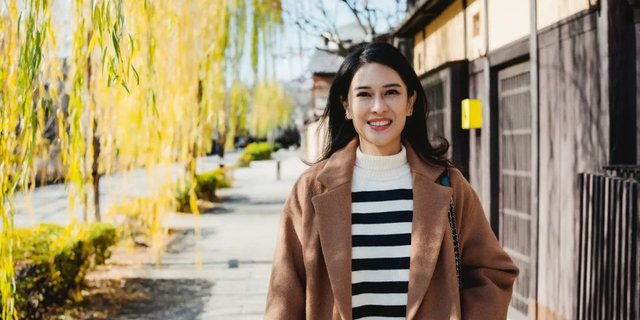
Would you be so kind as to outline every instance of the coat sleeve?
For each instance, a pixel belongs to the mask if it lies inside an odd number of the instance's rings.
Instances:
[[[461,297],[461,303],[462,319],[506,319],[508,307],[511,299],[513,286],[519,272],[516,266],[509,256],[501,247],[488,222],[476,193],[458,170],[452,170],[452,174],[457,224],[460,244],[463,281],[463,288],[460,293]]]
[[[305,296],[306,278],[302,252],[302,247],[299,234],[300,230],[300,206],[295,188],[285,205],[281,219],[275,254],[273,260],[271,276],[268,290],[265,319],[305,319]]]

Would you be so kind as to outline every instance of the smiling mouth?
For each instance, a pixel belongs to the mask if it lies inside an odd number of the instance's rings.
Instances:
[[[370,121],[366,122],[371,126],[376,127],[385,127],[390,125],[392,121],[390,120],[377,120],[375,121]]]

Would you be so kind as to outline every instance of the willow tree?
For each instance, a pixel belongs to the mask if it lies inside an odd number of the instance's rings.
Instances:
[[[55,35],[52,25],[51,0],[27,0],[23,1],[5,1],[0,4],[0,61],[4,67],[0,71],[0,117],[2,121],[0,139],[0,213],[2,217],[2,231],[0,237],[0,289],[2,297],[2,319],[13,319],[17,317],[14,296],[14,263],[12,255],[15,244],[13,222],[14,209],[13,200],[16,191],[27,189],[30,176],[34,180],[34,157],[49,153],[41,147],[45,145],[42,133],[46,114],[55,111],[44,109],[55,104],[49,102],[59,97],[58,84],[62,78],[60,64],[56,55],[57,49]],[[120,56],[106,53],[110,44],[118,52],[118,43],[122,37],[118,23],[122,18],[112,12],[121,13],[122,1],[93,1],[93,7],[88,7],[87,2],[79,0],[75,2],[75,29],[73,43],[73,79],[70,84],[71,98],[67,115],[60,108],[56,110],[67,178],[81,193],[84,182],[84,162],[86,151],[81,122],[85,108],[83,103],[85,74],[84,64],[95,41],[109,30],[112,34],[110,42],[100,41],[103,53],[103,67],[108,67],[111,75],[123,79],[123,69],[117,65],[124,61]],[[94,37],[88,38],[84,28],[96,29]],[[92,19],[88,21],[85,14],[86,9],[92,10]],[[70,192],[70,202],[75,204],[74,198],[79,192]]]
[[[293,100],[285,91],[280,83],[274,80],[267,80],[259,82],[254,90],[253,99],[253,108],[251,114],[249,128],[253,135],[260,137],[264,137],[273,129],[287,125],[289,123],[291,110],[293,104]]]
[[[194,159],[209,151],[211,137],[216,130],[225,134],[227,140],[232,142],[236,129],[244,126],[250,92],[239,80],[237,72],[227,78],[228,70],[238,67],[247,26],[248,7],[257,8],[251,12],[252,56],[257,56],[262,48],[257,40],[272,24],[279,23],[280,0],[179,1],[161,0],[128,1],[122,0],[73,0],[73,30],[72,53],[66,89],[70,99],[66,113],[60,106],[56,110],[61,153],[68,189],[72,227],[77,217],[74,209],[78,204],[87,207],[87,195],[95,185],[96,172],[107,173],[142,167],[147,169],[149,180],[149,201],[145,201],[138,217],[148,228],[153,251],[159,256],[166,231],[162,218],[171,208],[174,191],[171,182],[171,165],[175,163],[195,163]],[[24,6],[19,8],[14,1],[0,2],[0,61],[4,67],[0,71],[0,115],[1,123],[0,158],[0,213],[2,217],[2,231],[0,241],[0,289],[2,293],[2,319],[15,319],[13,292],[14,265],[12,256],[13,236],[13,199],[15,191],[26,187],[41,136],[45,83],[56,83],[62,79],[59,64],[53,55],[56,50],[54,31],[51,26],[50,0],[24,0]],[[57,85],[49,85],[48,95],[55,99]],[[99,137],[100,155],[96,158],[94,137]]]
[[[129,91],[127,83],[133,74],[137,77],[137,72],[131,63],[130,58],[134,52],[134,45],[132,36],[126,33],[124,18],[126,13],[124,0],[111,1],[107,0],[74,0],[74,24],[69,91],[70,98],[66,115],[58,111],[62,163],[65,170],[65,180],[69,189],[69,211],[74,214],[76,204],[81,202],[86,212],[89,189],[94,188],[94,199],[98,201],[98,184],[93,181],[98,178],[95,154],[98,144],[94,143],[96,132],[97,116],[98,112],[92,88],[96,81],[101,81],[111,88],[119,84],[125,91]],[[96,220],[100,220],[100,216],[96,213]],[[72,221],[78,218],[72,214]],[[92,61],[101,61],[100,65]],[[100,208],[96,206],[96,212]]]
[[[44,90],[44,84],[40,76],[41,69],[45,58],[43,54],[46,38],[51,35],[50,31],[51,21],[49,10],[49,2],[45,0],[32,0],[24,3],[24,8],[22,14],[14,1],[0,3],[0,64],[4,67],[0,68],[0,213],[2,217],[2,229],[0,237],[0,289],[2,297],[2,319],[16,319],[15,301],[13,295],[14,264],[12,254],[15,243],[13,231],[13,217],[14,213],[13,198],[16,191],[25,188],[33,163],[33,155],[36,150],[38,131],[38,120],[42,118],[42,94]]]
[[[186,164],[187,179],[195,175],[195,159],[210,151],[211,139],[216,131],[232,143],[237,128],[244,127],[249,90],[238,81],[239,69],[247,26],[248,9],[252,5],[244,0],[214,1],[199,0],[186,3],[164,0],[127,2],[124,23],[131,48],[129,59],[139,84],[113,90],[109,81],[96,81],[94,93],[96,104],[97,132],[101,145],[100,167],[103,172],[143,167],[148,169],[151,202],[141,215],[146,220],[154,252],[161,252],[162,235],[167,232],[162,226],[163,216],[169,209],[173,195],[169,168],[174,163]],[[252,23],[257,33],[271,24],[265,17],[280,9],[278,1],[258,1],[262,11],[252,17],[261,21]],[[192,207],[196,212],[195,195],[192,189]],[[165,168],[165,174],[157,174],[157,167]]]
[[[272,52],[272,44],[277,40],[278,30],[275,26],[282,23],[282,6],[280,1],[262,2],[254,0],[254,19],[252,39],[252,69],[257,76],[251,94],[250,101],[251,107],[248,116],[248,130],[253,136],[264,137],[275,128],[286,126],[289,122],[292,109],[294,102],[292,98],[284,89],[281,83],[275,80],[275,67]],[[263,70],[259,70],[260,62],[262,62]]]
[[[282,9],[281,0],[233,0],[233,6],[230,11],[228,24],[229,32],[236,41],[228,42],[226,59],[221,61],[227,72],[220,75],[231,74],[230,80],[219,79],[225,84],[226,97],[222,96],[215,100],[202,100],[205,105],[212,103],[217,105],[218,110],[214,129],[221,147],[220,154],[224,158],[224,150],[233,147],[235,138],[240,131],[248,132],[247,119],[250,115],[248,106],[252,104],[253,93],[267,73],[259,70],[260,61],[265,70],[269,62],[265,59],[270,53],[272,40],[276,37],[275,31],[282,22]],[[254,83],[251,87],[240,79],[241,71],[241,63],[246,48],[245,37],[250,40],[249,46],[251,70],[254,77]]]

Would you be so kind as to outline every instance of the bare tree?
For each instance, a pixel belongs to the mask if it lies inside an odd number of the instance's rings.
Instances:
[[[345,57],[352,48],[364,43],[370,42],[383,33],[400,23],[406,12],[406,0],[369,1],[365,0],[325,0],[312,2],[300,1],[291,1],[290,6],[284,7],[285,18],[310,36],[319,37],[324,41],[324,46],[318,46],[317,49],[331,52]],[[340,9],[350,11],[353,24],[360,31],[356,36],[353,30],[349,31],[344,25],[340,26],[336,22],[337,13]]]

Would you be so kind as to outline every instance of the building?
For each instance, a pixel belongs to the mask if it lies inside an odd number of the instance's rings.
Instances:
[[[394,42],[412,61],[429,99],[431,134],[440,134],[452,142],[451,155],[477,191],[497,237],[521,269],[510,308],[510,319],[572,319],[584,317],[585,303],[578,293],[584,291],[584,275],[577,266],[583,258],[581,248],[583,226],[579,221],[584,202],[579,174],[602,171],[606,165],[638,165],[640,161],[640,34],[640,0],[408,0],[408,16],[396,30]],[[466,130],[461,128],[461,101],[468,98],[479,99],[482,104],[482,128]],[[623,296],[637,306],[638,290],[630,296]],[[637,286],[637,273],[629,287]],[[631,311],[638,317],[638,307]]]
[[[319,50],[314,53],[309,62],[308,71],[312,75],[311,102],[311,106],[307,113],[307,119],[301,133],[302,139],[302,147],[306,161],[313,162],[319,159],[323,150],[327,133],[326,126],[322,126],[320,118],[323,113],[326,106],[330,88],[336,73],[344,58],[326,51]]]

